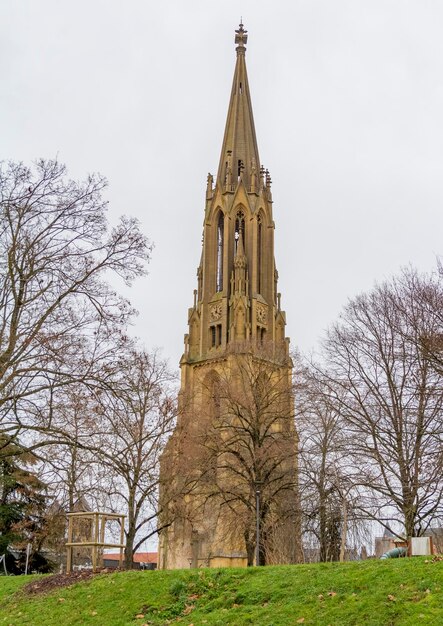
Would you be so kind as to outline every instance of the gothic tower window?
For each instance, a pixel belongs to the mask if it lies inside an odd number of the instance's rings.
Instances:
[[[219,292],[223,290],[223,259],[224,237],[224,215],[220,210],[217,225],[217,260],[216,283],[216,291]]]
[[[244,249],[245,245],[245,225],[244,214],[241,210],[237,212],[235,223],[234,244],[235,248],[235,252],[237,251],[237,247],[239,238],[241,231],[243,247]]]
[[[266,329],[260,326],[257,326],[257,335],[256,333],[258,343],[264,343],[266,335]]]
[[[218,325],[214,325],[210,326],[210,344],[211,348],[216,348],[222,345],[222,325],[220,324],[216,324]]]
[[[262,292],[262,260],[263,238],[263,225],[262,218],[259,214],[258,218],[257,231],[257,291],[260,295]]]

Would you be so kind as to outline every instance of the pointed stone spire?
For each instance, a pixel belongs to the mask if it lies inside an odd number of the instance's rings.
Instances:
[[[230,176],[232,176],[232,185],[235,189],[240,173],[248,190],[251,186],[249,164],[253,162],[260,163],[251,102],[245,59],[245,55],[247,39],[247,32],[240,23],[235,38],[237,58],[223,142],[217,178],[220,185],[225,186],[228,169],[231,169]],[[228,183],[225,190],[230,190]]]

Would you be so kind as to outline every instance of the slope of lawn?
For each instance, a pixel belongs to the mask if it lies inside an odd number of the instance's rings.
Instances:
[[[98,626],[187,624],[200,625],[240,626],[248,624],[272,626],[298,624],[375,626],[443,624],[443,562],[420,558],[338,564],[318,564],[240,569],[162,571],[156,572],[127,572],[99,575],[90,580],[43,595],[27,595],[22,587],[35,577],[0,577],[0,625],[17,626],[21,625],[44,626],[94,625]]]

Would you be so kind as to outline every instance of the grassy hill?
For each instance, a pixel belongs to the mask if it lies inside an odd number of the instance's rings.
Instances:
[[[325,626],[354,625],[363,626],[419,625],[424,624],[443,625],[443,562],[417,558],[383,561],[370,561],[340,564],[319,564],[242,569],[162,571],[158,572],[126,572],[96,576],[90,580],[44,594],[30,595],[24,591],[23,586],[39,577],[0,577],[0,625],[17,626],[23,625],[44,626],[96,625],[102,626],[187,624],[197,626],[231,625],[240,626],[248,624],[272,626],[301,624]]]

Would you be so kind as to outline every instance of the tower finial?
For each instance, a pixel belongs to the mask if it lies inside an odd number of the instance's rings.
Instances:
[[[245,46],[247,42],[248,37],[247,33],[248,31],[244,29],[244,26],[242,22],[242,17],[240,22],[239,27],[235,32],[236,34],[235,38],[235,42],[238,46],[240,48],[245,48]]]

